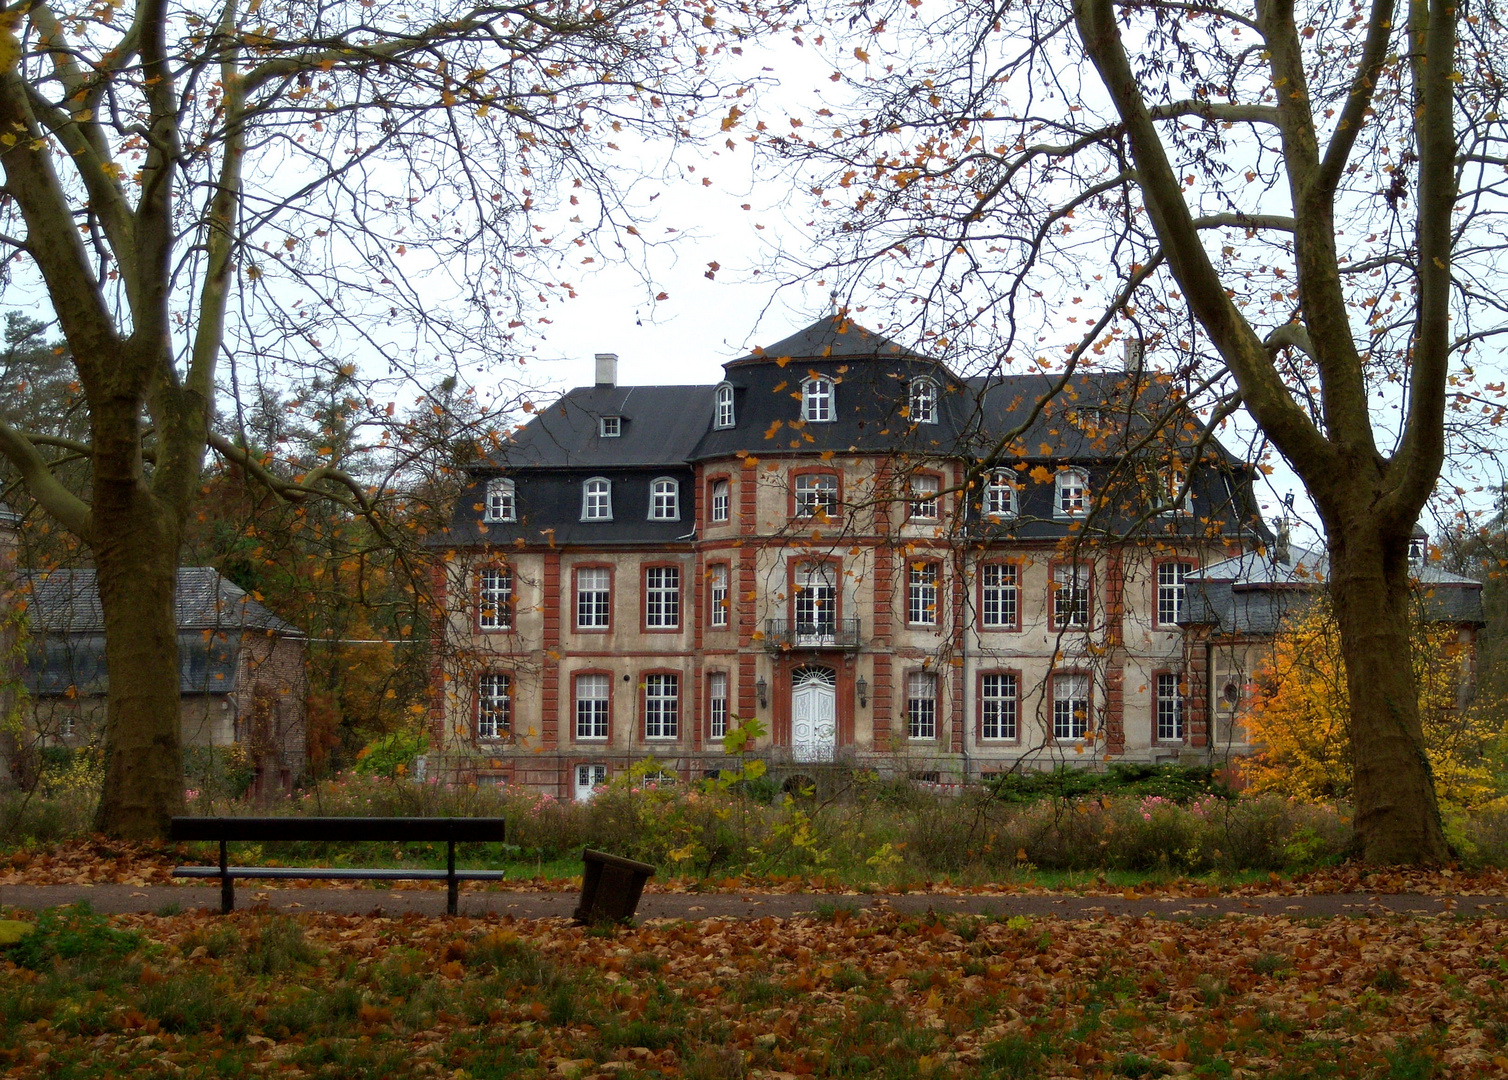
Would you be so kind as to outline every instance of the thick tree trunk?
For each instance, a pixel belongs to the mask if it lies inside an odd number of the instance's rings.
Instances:
[[[128,396],[95,405],[91,419],[94,445],[93,520],[105,527],[91,529],[90,540],[104,618],[109,683],[105,740],[106,772],[96,823],[98,830],[117,837],[142,839],[166,836],[169,818],[183,808],[179,665],[175,603],[177,566],[182,534],[181,515],[148,486],[141,457],[138,404]]]
[[[1426,753],[1411,652],[1407,532],[1395,536],[1363,511],[1344,523],[1329,523],[1330,589],[1340,632],[1350,703],[1355,827],[1365,861],[1380,864],[1441,864],[1452,857],[1442,827],[1429,760]]]

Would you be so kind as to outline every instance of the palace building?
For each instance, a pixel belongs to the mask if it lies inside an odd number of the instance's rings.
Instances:
[[[587,797],[596,784],[634,768],[666,778],[697,779],[734,764],[721,742],[729,727],[756,719],[764,731],[754,745],[776,779],[852,766],[939,784],[970,782],[1010,768],[1127,761],[1208,760],[1214,751],[1201,688],[1191,685],[1180,626],[1190,580],[1200,569],[1259,549],[1271,541],[1254,508],[1251,465],[1225,450],[1202,417],[1182,407],[1176,383],[1129,352],[1125,371],[963,377],[835,314],[772,346],[728,363],[717,386],[619,386],[616,355],[598,355],[595,385],[572,390],[517,431],[497,455],[474,466],[471,484],[443,538],[446,649],[435,658],[429,769],[468,780],[518,783],[562,797]]]

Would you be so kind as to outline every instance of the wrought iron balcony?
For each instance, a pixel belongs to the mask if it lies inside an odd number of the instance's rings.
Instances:
[[[797,649],[857,649],[860,644],[860,630],[859,619],[852,618],[809,622],[770,619],[766,620],[765,647],[774,650]]]

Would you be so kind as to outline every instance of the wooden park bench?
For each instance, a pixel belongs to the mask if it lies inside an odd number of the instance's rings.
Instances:
[[[172,876],[221,880],[221,913],[235,910],[234,879],[446,880],[447,884],[447,912],[457,914],[459,881],[504,880],[505,870],[457,870],[455,845],[459,842],[499,842],[505,839],[505,819],[499,818],[242,817],[174,817],[169,834],[174,841],[218,841],[219,866],[178,866]],[[393,868],[247,867],[229,865],[227,844],[232,841],[267,842],[445,842],[447,846],[447,869]]]

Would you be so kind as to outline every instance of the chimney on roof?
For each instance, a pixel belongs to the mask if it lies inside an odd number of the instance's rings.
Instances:
[[[617,385],[617,371],[618,355],[614,353],[595,353],[596,372],[595,385],[612,387]]]

